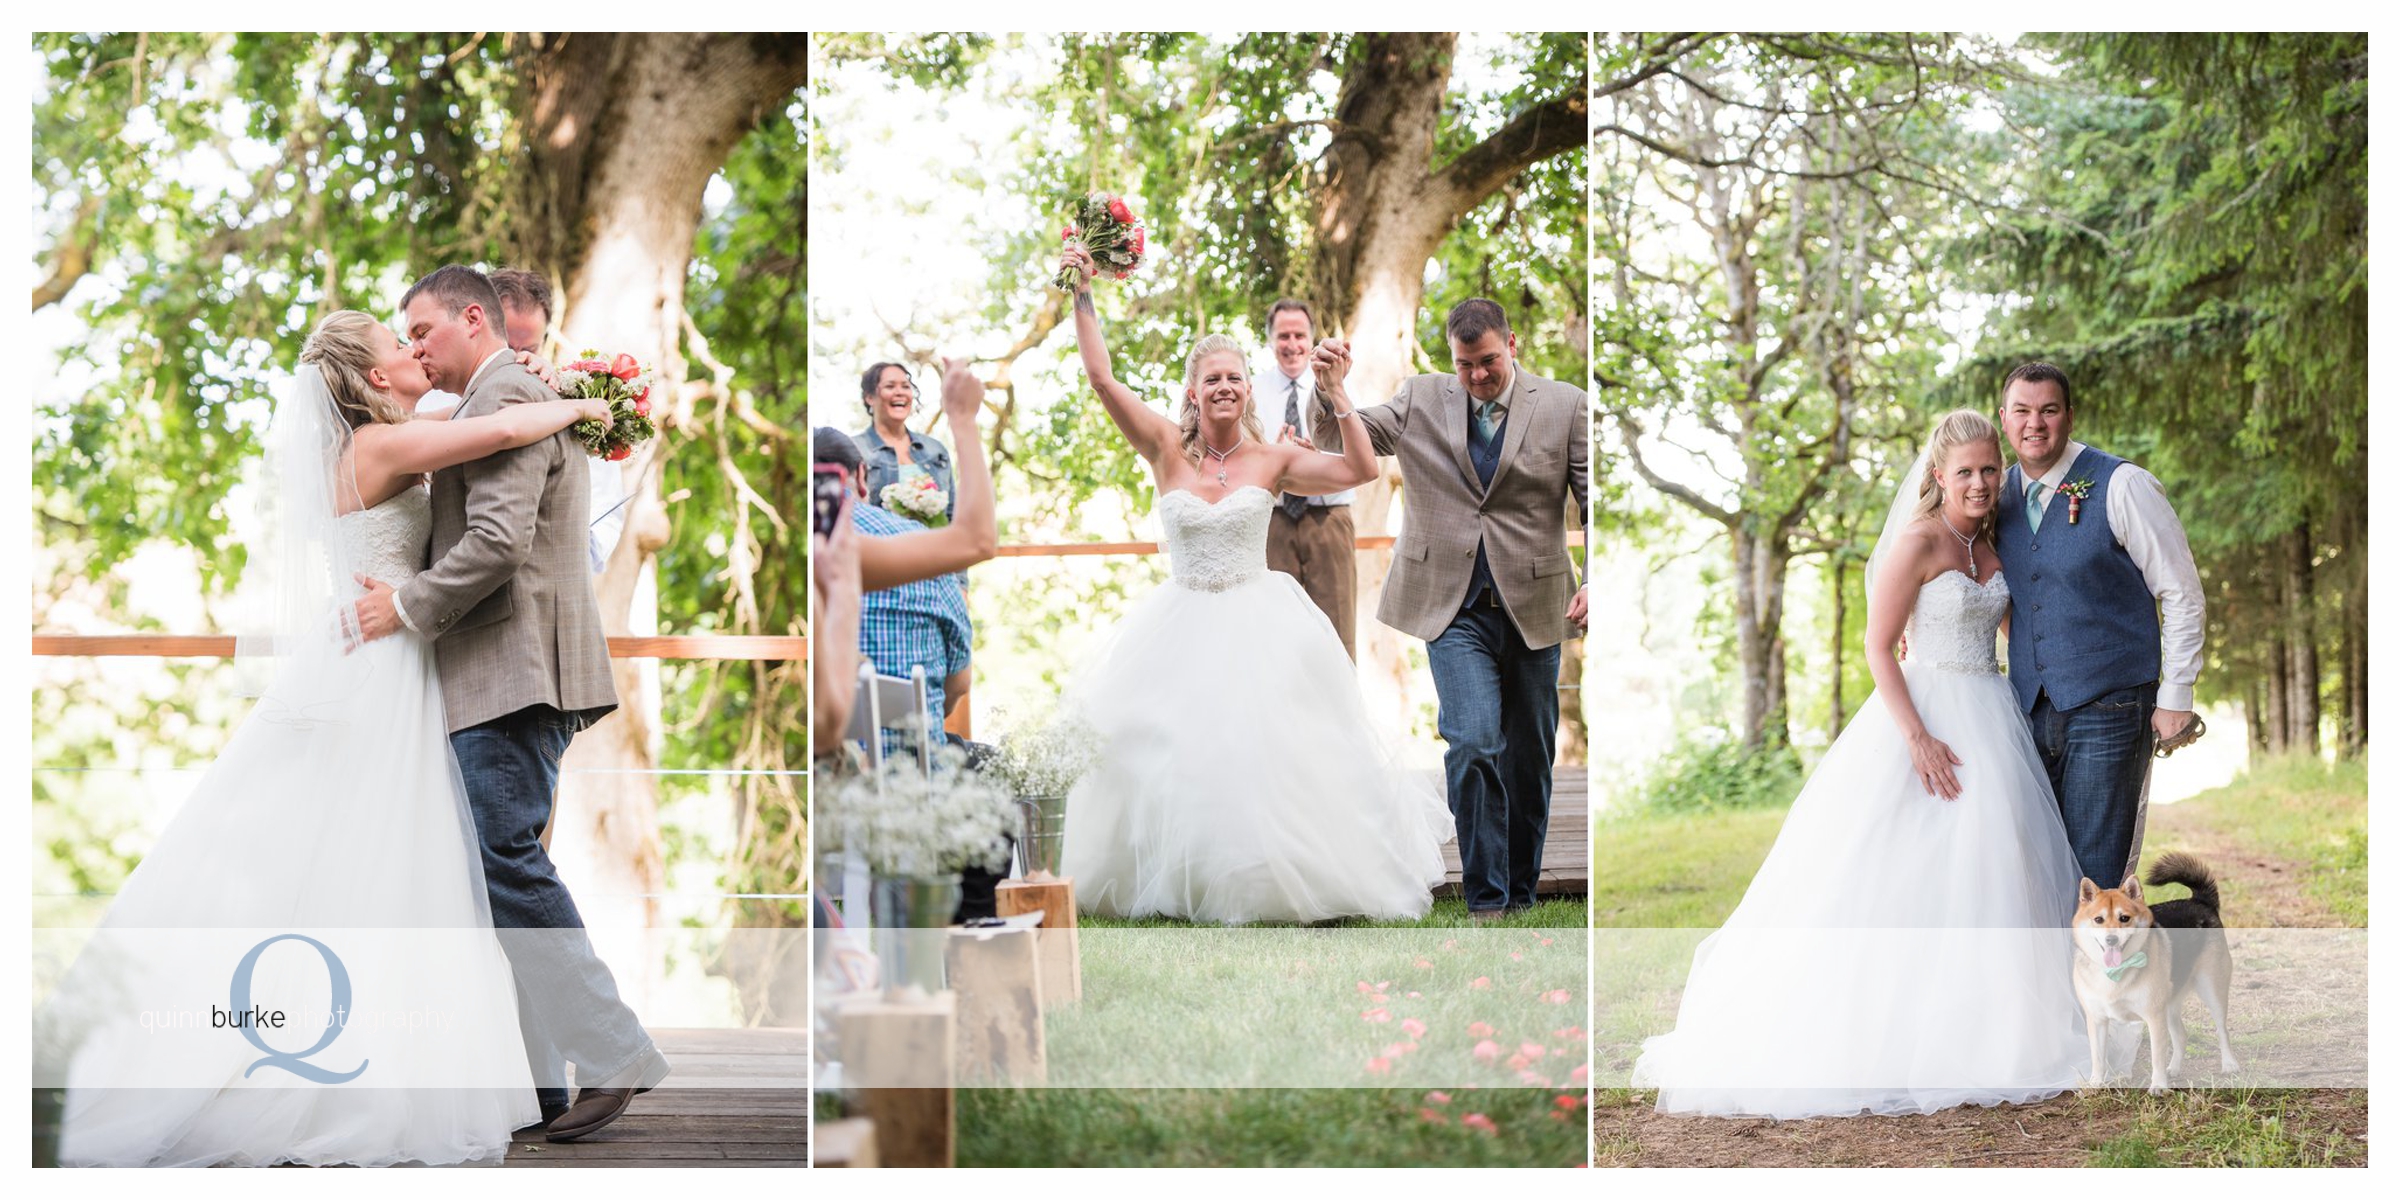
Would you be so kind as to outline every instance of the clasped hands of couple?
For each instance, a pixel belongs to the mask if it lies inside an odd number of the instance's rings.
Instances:
[[[402,631],[405,627],[399,618],[392,587],[365,574],[355,574],[354,579],[366,592],[354,604],[354,635],[347,636],[347,648],[351,650]],[[613,409],[605,399],[561,397],[577,406],[580,419],[598,422],[604,429],[613,426]],[[556,366],[540,355],[529,351],[516,351],[515,362],[529,370],[547,386],[556,388]]]

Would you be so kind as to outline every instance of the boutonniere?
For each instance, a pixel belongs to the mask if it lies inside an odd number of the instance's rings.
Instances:
[[[2060,485],[2057,490],[2068,498],[2068,519],[2071,526],[2079,521],[2081,503],[2090,495],[2093,483],[2089,477],[2071,480]]]

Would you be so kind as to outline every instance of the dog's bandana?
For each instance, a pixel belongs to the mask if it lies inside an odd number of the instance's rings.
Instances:
[[[2130,957],[2114,964],[2104,965],[2104,972],[2111,982],[2120,982],[2125,974],[2147,965],[2148,961],[2146,952],[2137,952]],[[2115,956],[2117,952],[2111,950],[2110,955]]]

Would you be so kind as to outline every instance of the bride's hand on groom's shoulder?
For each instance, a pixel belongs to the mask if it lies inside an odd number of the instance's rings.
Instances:
[[[537,376],[544,385],[556,389],[556,370],[554,365],[540,355],[525,351],[517,351],[516,361]]]

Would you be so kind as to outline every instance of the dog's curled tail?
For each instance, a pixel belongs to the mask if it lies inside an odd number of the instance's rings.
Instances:
[[[2159,855],[2149,870],[2145,882],[2153,888],[2170,883],[2182,884],[2188,888],[2195,903],[2213,913],[2221,912],[2217,884],[2211,871],[2197,858],[2185,852],[2177,851]]]

